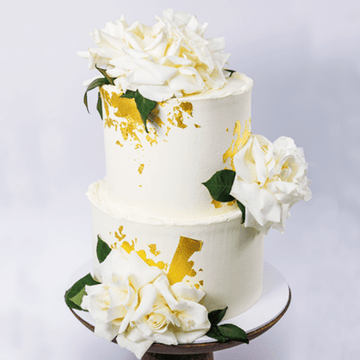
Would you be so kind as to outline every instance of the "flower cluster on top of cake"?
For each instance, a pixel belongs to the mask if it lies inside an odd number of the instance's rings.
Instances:
[[[230,55],[222,52],[225,46],[225,41],[223,36],[205,40],[204,36],[208,23],[200,24],[194,15],[169,9],[163,12],[163,17],[156,16],[156,23],[152,26],[147,26],[137,21],[129,26],[124,17],[115,22],[108,22],[102,30],[96,29],[90,34],[98,47],[77,53],[82,57],[89,59],[89,68],[93,69],[97,66],[105,69],[108,76],[114,80],[114,86],[124,93],[128,90],[134,91],[138,90],[143,97],[157,102],[164,101],[171,98],[214,90],[222,88],[226,83],[226,76],[230,74],[224,70],[224,66]],[[90,84],[94,79],[87,81],[86,85]]]

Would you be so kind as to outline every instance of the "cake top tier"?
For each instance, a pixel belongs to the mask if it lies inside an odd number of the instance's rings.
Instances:
[[[107,75],[113,79],[116,87],[124,93],[128,90],[139,91],[143,97],[159,102],[175,97],[179,98],[184,96],[203,93],[223,88],[227,81],[228,71],[223,68],[230,55],[223,52],[225,41],[223,37],[207,39],[204,36],[209,23],[200,24],[194,15],[169,9],[163,12],[163,17],[156,16],[156,23],[152,26],[147,26],[137,21],[129,26],[123,16],[116,22],[108,22],[102,30],[96,29],[90,34],[98,47],[79,52],[79,56],[89,59],[89,68],[101,67],[106,69]]]

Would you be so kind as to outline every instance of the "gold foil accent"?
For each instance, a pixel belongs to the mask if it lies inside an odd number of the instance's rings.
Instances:
[[[172,125],[184,129],[188,126],[185,123],[184,125],[184,120],[183,113],[180,106],[176,106],[175,108],[174,106],[174,115],[173,119],[177,122],[177,125],[175,125],[172,121]]]
[[[219,208],[223,207],[225,203],[217,201],[214,198],[211,202],[217,210],[217,208]],[[235,204],[235,200],[231,201],[230,201],[226,203],[228,205],[226,206],[231,206]]]
[[[153,128],[148,128],[149,132],[146,136],[146,140],[150,143],[151,146],[158,143],[157,139],[158,135],[156,130]],[[152,134],[153,136],[153,137],[151,136]]]
[[[160,111],[157,105],[154,110],[149,114],[149,117],[148,117],[151,122],[156,123],[159,127],[163,127],[161,126],[165,125],[159,116],[159,113]],[[162,106],[165,104],[160,105],[158,102],[158,105]]]
[[[192,103],[188,102],[181,102],[178,106],[173,107],[173,113],[172,117],[168,117],[168,121],[172,126],[177,127],[184,129],[188,126],[184,123],[184,113],[186,113],[191,116],[192,116],[193,107]],[[170,129],[168,126],[166,135],[167,135]]]
[[[222,207],[222,203],[218,201],[217,202],[214,198],[211,202],[214,206],[216,208],[221,208]]]
[[[247,141],[251,133],[250,130],[251,117],[245,122],[245,128],[242,134],[241,133],[241,125],[240,121],[236,121],[234,129],[233,134],[236,138],[232,140],[231,144],[228,150],[224,153],[223,157],[223,161],[225,164],[227,160],[230,159],[230,166],[233,171],[234,169],[235,171],[233,158],[240,149]]]
[[[192,117],[193,106],[191,102],[181,102],[180,105],[181,109],[185,112],[187,113]]]
[[[149,246],[148,244],[151,253],[156,256],[158,256],[161,252],[157,250],[157,248],[156,244],[150,244]]]
[[[139,168],[138,169],[139,174],[143,174],[142,173],[144,169],[145,164],[140,164]]]
[[[194,285],[196,289],[199,289],[201,285],[202,287],[204,283],[204,281],[202,280],[200,280],[199,283],[195,284]]]
[[[194,124],[195,128],[201,128],[201,126],[197,124]]]
[[[196,273],[193,268],[194,262],[189,260],[192,255],[196,252],[201,251],[203,243],[202,241],[196,240],[189,238],[181,236],[179,242],[178,246],[171,262],[168,274],[168,278],[171,285],[178,282],[182,281],[186,275],[193,277],[197,274]]]
[[[139,256],[150,266],[155,266],[162,270],[165,268],[165,263],[162,261],[156,262],[153,260],[146,257],[146,254],[144,250],[138,250],[140,251],[136,251]]]
[[[136,252],[149,266],[155,266],[162,270],[166,269],[167,268],[167,264],[162,261],[156,262],[151,259],[147,258],[147,256],[145,250],[135,250],[135,244],[137,243],[137,239],[135,237],[135,241],[131,239],[131,244],[127,241],[123,241],[123,239],[127,236],[124,234],[122,234],[123,228],[123,226],[120,226],[118,230],[120,232],[115,232],[115,237],[119,240],[119,244],[122,240],[122,242],[120,246],[129,254],[133,251],[137,251]],[[116,249],[117,249],[117,243],[113,244],[115,245],[111,245],[111,248]],[[154,256],[156,256],[161,253],[158,251],[156,255]],[[156,252],[156,245],[154,245],[155,247],[154,251]],[[150,250],[151,252],[151,247]]]
[[[135,251],[135,244],[133,239],[131,245],[126,241],[124,241],[121,245],[122,248],[129,254],[133,251]]]
[[[129,254],[134,251],[150,266],[155,266],[162,270],[168,270],[168,278],[171,285],[175,283],[180,282],[187,276],[194,277],[197,272],[193,269],[194,261],[188,261],[194,253],[201,251],[203,245],[202,241],[197,240],[181,236],[176,250],[173,257],[170,265],[162,261],[155,262],[155,261],[147,257],[146,251],[142,249],[136,251],[135,247],[137,243],[137,239],[133,240],[129,242],[124,240],[127,234],[123,234],[124,227],[119,225],[118,231],[115,232],[115,236],[118,241],[111,245],[111,249],[117,249],[118,245]],[[149,250],[155,257],[162,253],[157,248],[156,244],[148,244]],[[201,285],[202,280],[198,282]],[[199,271],[203,271],[201,268]]]
[[[251,116],[245,123],[245,128],[240,141],[242,148],[245,145],[249,138],[251,134],[250,128],[251,122]]]
[[[115,131],[120,131],[123,141],[117,140],[116,145],[123,146],[124,141],[131,140],[136,142],[135,149],[141,148],[142,144],[138,134],[145,134],[144,125],[134,99],[122,98],[114,92],[111,95],[101,88],[100,93],[102,97],[105,112],[104,121],[104,126],[109,128],[114,127]],[[149,133],[145,135],[146,140],[150,142],[151,145],[156,144],[158,135],[155,128],[149,128]],[[160,126],[164,125],[159,116],[159,110],[158,109],[149,115],[149,119]],[[114,110],[114,118],[111,118],[110,111],[111,106]]]
[[[118,232],[115,232],[115,237],[117,238],[119,242],[123,240],[126,236],[125,234],[122,234],[123,228],[123,226],[121,226],[118,228]]]

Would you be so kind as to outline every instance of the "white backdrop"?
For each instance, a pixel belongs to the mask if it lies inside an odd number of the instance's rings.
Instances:
[[[304,147],[309,166],[308,176],[312,179],[313,200],[294,206],[284,236],[272,229],[266,240],[265,259],[284,274],[293,291],[293,301],[287,314],[273,329],[250,344],[216,353],[215,359],[266,359],[270,360],[307,359],[355,359],[360,353],[359,266],[360,155],[360,1],[342,0],[204,1],[92,0],[35,1],[15,0],[2,7],[0,15],[1,102],[0,163],[0,267],[1,281],[0,304],[0,349],[4,359],[48,359],[52,360],[135,359],[132,354],[93,335],[74,318],[64,304],[63,295],[71,275],[77,267],[91,257],[91,231],[90,206],[84,194],[89,184],[105,176],[102,124],[95,110],[95,98],[90,96],[92,114],[88,115],[82,103],[84,89],[81,82],[91,77],[85,60],[77,57],[76,52],[93,45],[89,32],[124,14],[129,23],[138,20],[149,25],[167,8],[195,13],[200,21],[211,23],[206,37],[226,36],[226,52],[232,53],[228,66],[254,78],[252,109],[252,130],[273,140],[282,135],[293,137],[298,145]]]

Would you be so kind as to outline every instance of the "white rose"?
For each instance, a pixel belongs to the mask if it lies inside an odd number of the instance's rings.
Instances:
[[[281,137],[272,144],[269,140],[260,135],[251,135],[244,147],[235,155],[234,160],[236,175],[230,194],[245,206],[245,227],[252,227],[267,233],[272,226],[283,233],[286,218],[290,216],[289,210],[299,200],[309,200],[312,196],[308,186],[310,182],[306,177],[307,166],[302,149],[297,147],[292,139],[287,137]]]
[[[157,278],[162,272],[157,268],[149,266],[133,251],[126,260],[118,251],[112,251],[100,266],[101,278],[99,280],[102,284],[91,286],[86,286],[85,290],[87,294],[83,299],[81,307],[89,311],[95,322],[95,334],[110,341],[120,332],[125,331],[138,304],[138,293],[143,286]]]
[[[84,52],[79,52],[79,56],[89,59],[89,68],[93,69],[95,65],[106,68],[109,76],[116,78],[115,83],[116,87],[123,92],[127,90],[138,90],[144,97],[158,102],[166,100],[174,96],[179,97],[212,89],[222,88],[226,84],[223,68],[230,55],[222,52],[225,46],[224,38],[205,39],[204,35],[208,24],[199,24],[195,16],[187,13],[165,10],[162,18],[156,17],[157,23],[151,27],[142,24],[137,21],[129,26],[123,16],[116,23],[108,22],[102,30],[95,29],[91,36],[99,48],[90,48]]]
[[[110,341],[116,337],[117,343],[131,351],[140,359],[154,342],[172,345],[192,342],[206,333],[210,327],[206,307],[197,303],[206,295],[203,291],[191,288],[185,284],[179,283],[170,286],[166,274],[158,268],[150,266],[141,259],[137,253],[133,251],[130,255],[112,250],[105,260],[100,265],[100,285],[86,286],[86,293],[81,304],[82,308],[89,311],[95,322],[95,334]]]
[[[138,358],[141,358],[147,350],[150,343],[156,342],[171,345],[176,345],[179,343],[190,343],[202,336],[209,330],[210,326],[207,309],[198,303],[205,295],[203,291],[194,289],[184,284],[180,283],[170,286],[165,274],[156,279],[153,283],[145,286],[140,292],[140,303],[131,319],[131,323],[126,332],[122,333],[117,336],[117,341],[119,345],[133,351]]]

